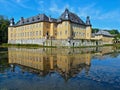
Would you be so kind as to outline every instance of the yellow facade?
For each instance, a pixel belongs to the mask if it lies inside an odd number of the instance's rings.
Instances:
[[[57,39],[68,39],[71,35],[70,26],[70,22],[69,21],[65,21],[63,22],[58,24],[57,29]]]
[[[40,44],[44,45],[47,41],[52,40],[59,40],[60,43],[64,43],[62,42],[64,39],[65,43],[61,45],[71,46],[70,45],[75,46],[88,45],[95,45],[96,43],[93,44],[92,41],[92,40],[96,41],[100,41],[100,39],[103,43],[104,44],[112,44],[113,36],[112,36],[108,33],[105,32],[107,31],[100,31],[104,34],[99,33],[93,37],[92,36],[92,26],[90,22],[89,16],[87,16],[86,21],[86,23],[85,23],[75,14],[71,12],[67,9],[61,14],[60,18],[56,19],[49,17],[48,17],[44,14],[40,14],[36,16],[24,19],[25,18],[21,17],[21,21],[20,19],[15,25],[13,17],[10,22],[10,26],[8,28],[8,43],[13,44]],[[53,44],[56,45],[57,45],[58,42],[57,42]],[[47,45],[50,45],[50,42],[48,42],[49,44]],[[67,41],[69,41],[69,45],[68,42]],[[86,42],[81,42],[84,41]],[[100,42],[99,44],[101,45]],[[70,41],[71,39],[71,43]],[[106,34],[108,35],[105,35]]]
[[[48,40],[51,36],[52,37],[56,39],[67,39],[71,38],[76,39],[90,39],[91,37],[91,30],[90,26],[86,31],[86,27],[83,26],[82,28],[81,26],[76,24],[72,24],[68,21],[64,21],[64,22],[57,24],[57,23],[41,22],[27,25],[14,27],[9,27],[8,30],[8,40],[18,40],[33,39],[40,39],[45,38],[47,37],[46,34],[48,31]]]
[[[96,36],[92,39],[101,40],[103,44],[112,44],[113,42],[113,37],[106,36],[102,35],[98,35]]]
[[[86,33],[85,36],[86,34],[86,39],[91,39],[91,34],[92,30],[91,27],[87,26],[89,27],[86,27]]]
[[[57,40],[65,39],[63,40],[70,39],[79,39],[77,40],[84,39],[91,39],[91,24],[88,25],[82,21],[79,17],[72,13],[67,10],[65,10],[64,15],[67,15],[66,14],[66,13],[70,14],[69,17],[69,18],[64,17],[62,16],[63,14],[61,16],[60,20],[62,21],[55,20],[51,21],[53,19],[44,15],[38,15],[35,19],[35,17],[26,19],[25,20],[22,16],[22,18],[18,23],[14,24],[14,19],[11,20],[11,23],[9,27],[8,28],[8,43],[18,43],[22,44],[23,41],[24,43],[30,40],[31,40],[31,42],[35,40],[46,39],[59,39]],[[41,20],[37,19],[40,20],[38,22],[36,19],[39,17],[44,19],[42,20]],[[72,15],[70,18],[71,13]],[[37,21],[34,21],[34,19],[36,20]],[[90,21],[89,22],[90,24]]]
[[[27,25],[12,27],[9,27],[8,30],[8,36],[9,40],[17,40],[32,39],[36,39],[45,38],[47,32],[50,32],[50,23],[48,22],[38,22],[40,23],[36,23]],[[53,29],[55,28],[51,28],[51,32],[52,30]]]

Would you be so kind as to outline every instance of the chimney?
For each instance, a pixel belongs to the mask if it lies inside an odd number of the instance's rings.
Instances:
[[[49,22],[51,22],[51,14],[49,17]]]
[[[24,22],[24,18],[22,16],[20,22],[21,20],[21,24],[25,23]]]

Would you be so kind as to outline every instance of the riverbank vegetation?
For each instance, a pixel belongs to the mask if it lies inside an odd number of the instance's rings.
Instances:
[[[0,47],[18,47],[31,48],[40,48],[44,47],[49,48],[56,48],[56,46],[44,46],[36,44],[12,44],[2,43],[1,45],[0,43]]]
[[[16,47],[20,48],[18,47],[27,48],[86,48],[90,47],[88,48],[97,47],[109,46],[113,46],[120,49],[120,44],[108,44],[96,46],[80,46],[76,47],[62,46],[58,46],[60,47],[54,46],[44,46],[36,44],[12,44],[2,43],[4,44],[0,44],[0,47]]]

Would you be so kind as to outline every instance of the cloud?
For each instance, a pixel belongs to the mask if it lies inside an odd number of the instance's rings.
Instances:
[[[17,3],[20,3],[22,1],[20,0],[16,0]]]
[[[27,5],[27,4],[29,0],[15,0],[16,2],[15,3],[19,6],[26,9],[30,9],[32,10],[34,9],[30,7],[32,6]],[[13,2],[14,2],[14,1],[13,0]]]
[[[0,0],[1,7],[0,8],[2,8],[1,11],[2,9],[3,11],[3,7],[5,11],[10,12],[12,11],[10,10],[14,11],[13,10],[11,10],[16,8],[17,9],[18,8],[16,4],[14,4],[16,3],[11,0],[10,1],[6,0]]]
[[[80,7],[78,7],[78,12],[77,10],[78,13],[77,14],[81,17],[91,16],[93,19],[99,18],[98,17],[101,12],[100,9],[96,9],[95,6],[96,8],[96,4],[94,3],[86,6]]]
[[[113,22],[113,20],[118,21],[120,21],[118,18],[120,17],[120,10],[118,9],[119,10],[115,10],[117,9],[109,11],[105,12],[104,11],[103,13],[104,9],[98,8],[95,3],[85,6],[81,7],[78,7],[78,10],[76,10],[77,15],[81,16],[79,17],[84,17],[85,18],[87,16],[92,16],[90,17],[94,20],[97,20],[106,21],[104,20],[108,21],[112,20]]]
[[[54,3],[53,2],[49,8],[49,11],[52,13],[57,15],[58,16],[62,14],[67,7],[70,11],[75,12],[73,7],[72,7],[68,4],[63,5],[65,6],[59,7],[58,4]]]
[[[66,9],[64,8],[68,8],[71,7],[67,4],[63,5],[65,6],[60,7],[58,3],[57,5],[57,3],[52,1],[53,0],[49,1],[49,5],[45,3],[45,0],[39,0],[41,1],[36,0],[36,1],[39,5],[38,10],[39,11],[43,13],[51,14],[52,15],[58,16]]]
[[[55,3],[48,9],[53,13],[61,14],[59,13],[63,12],[63,8],[59,8]]]
[[[120,17],[120,11],[118,10],[112,10],[114,11],[110,11],[99,15],[98,19],[103,20],[105,19],[112,20],[120,21],[118,18]]]
[[[34,9],[32,8],[31,7],[27,5],[28,0],[23,1],[21,0],[0,0],[0,2],[5,10],[12,10],[10,9],[15,10],[15,8],[20,8],[21,7],[27,9]]]
[[[37,2],[40,4],[43,4],[44,2],[45,1],[41,0]]]

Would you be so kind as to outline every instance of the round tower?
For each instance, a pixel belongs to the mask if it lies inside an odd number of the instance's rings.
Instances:
[[[92,27],[91,29],[92,26],[90,21],[90,17],[88,15],[86,18],[86,39],[91,39]]]

